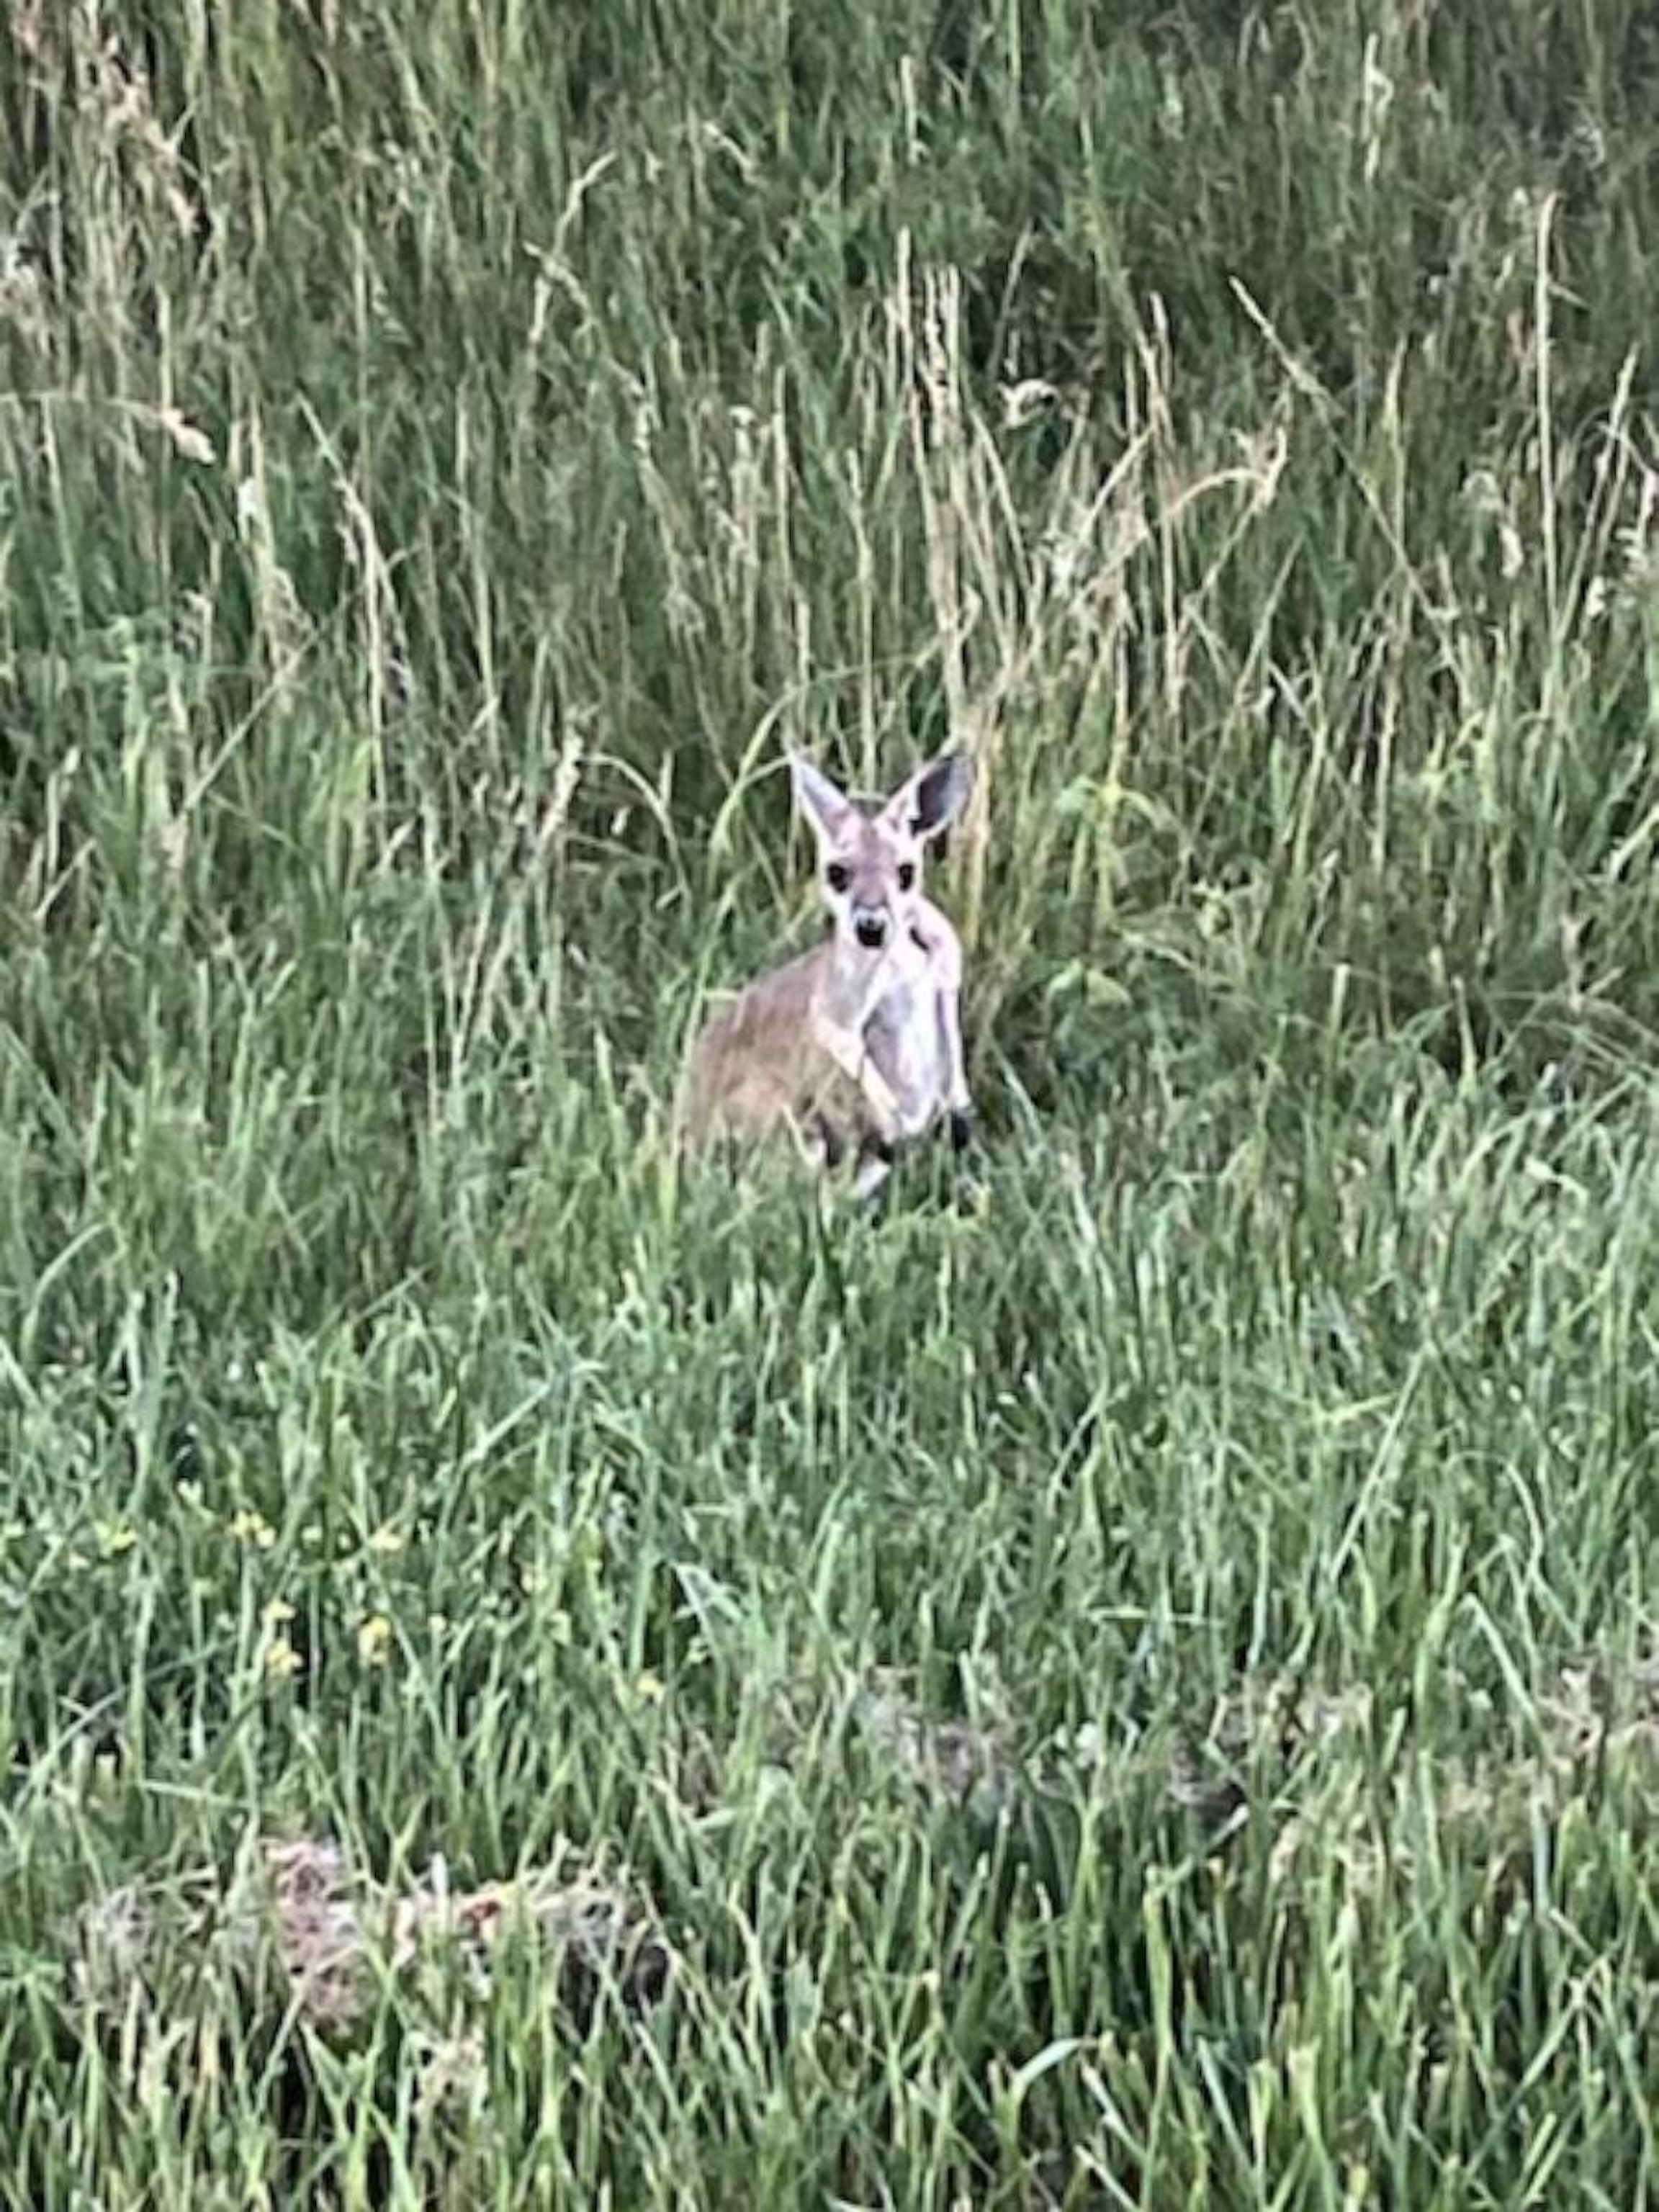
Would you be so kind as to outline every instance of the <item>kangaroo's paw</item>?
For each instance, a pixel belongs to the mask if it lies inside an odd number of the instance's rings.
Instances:
[[[876,1198],[889,1182],[896,1157],[894,1148],[884,1141],[877,1139],[866,1143],[854,1180],[854,1194],[857,1200],[867,1202]]]

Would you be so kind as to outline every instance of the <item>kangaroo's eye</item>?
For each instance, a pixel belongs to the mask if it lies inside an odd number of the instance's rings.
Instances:
[[[912,889],[915,878],[915,868],[913,863],[906,862],[900,865],[897,870],[897,880],[900,890],[907,892]]]
[[[844,892],[848,887],[850,881],[850,872],[845,865],[837,862],[830,864],[826,870],[826,879],[830,889],[838,893]]]

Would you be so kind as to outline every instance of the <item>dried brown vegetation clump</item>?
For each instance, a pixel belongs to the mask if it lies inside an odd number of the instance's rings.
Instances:
[[[206,1876],[179,1899],[129,1883],[85,1907],[77,1923],[78,1979],[83,1996],[110,2011],[148,2000],[172,1959],[221,1950],[253,2011],[266,2000],[322,2033],[346,2030],[365,2015],[382,1987],[411,1982],[447,1955],[458,1960],[475,1995],[488,1997],[501,1939],[516,1925],[533,1938],[555,2001],[583,2014],[609,1982],[629,2004],[647,2005],[662,1995],[672,1973],[673,1954],[652,1916],[626,1884],[589,1863],[566,1873],[562,1863],[470,1890],[453,1889],[440,1860],[416,1882],[398,1888],[362,1876],[332,1840],[261,1838],[250,1866],[227,1885]]]
[[[983,1817],[993,1817],[1008,1802],[1013,1785],[1013,1727],[1006,1709],[1000,1703],[983,1722],[942,1719],[928,1714],[905,1690],[896,1669],[875,1668],[854,1694],[853,1711],[862,1738],[871,1748],[928,1799],[963,1806]]]

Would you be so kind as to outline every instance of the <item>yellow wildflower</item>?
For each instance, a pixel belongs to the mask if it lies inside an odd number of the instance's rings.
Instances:
[[[356,1637],[357,1655],[363,1664],[376,1667],[386,1665],[392,1636],[392,1624],[384,1614],[375,1614],[366,1619],[358,1628]]]

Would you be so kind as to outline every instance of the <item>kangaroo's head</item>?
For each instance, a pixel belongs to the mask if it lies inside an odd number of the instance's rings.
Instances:
[[[821,894],[842,941],[870,955],[879,955],[901,936],[921,899],[924,849],[959,814],[972,788],[973,768],[966,755],[950,751],[927,763],[885,800],[849,796],[813,764],[796,756],[790,763],[796,805],[814,830],[818,850],[818,879]]]

